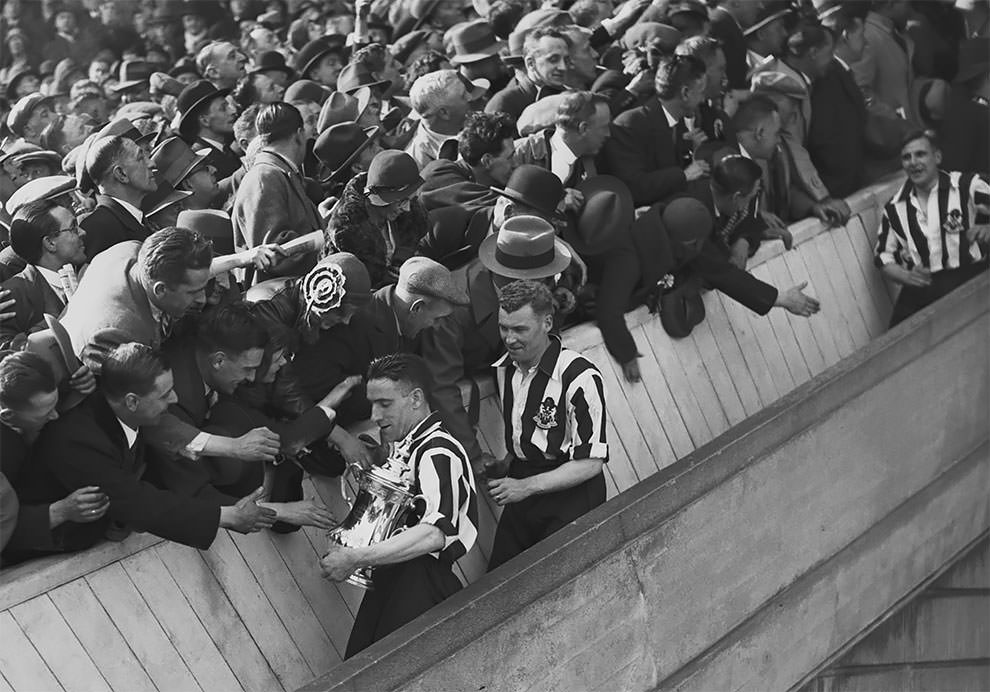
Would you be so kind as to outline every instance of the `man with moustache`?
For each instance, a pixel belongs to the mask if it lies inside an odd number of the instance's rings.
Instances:
[[[422,494],[425,500],[423,516],[413,527],[366,548],[350,548],[331,544],[320,564],[324,577],[342,582],[360,567],[374,567],[374,590],[367,591],[357,614],[344,658],[349,658],[452,595],[462,587],[452,570],[453,563],[472,549],[477,537],[478,502],[470,463],[462,446],[445,430],[438,413],[432,411],[429,403],[432,380],[424,360],[412,354],[394,354],[372,361],[367,374],[367,393],[372,406],[371,418],[379,426],[382,442],[390,449],[386,464],[378,472],[394,475],[397,482],[409,482],[413,494]]]

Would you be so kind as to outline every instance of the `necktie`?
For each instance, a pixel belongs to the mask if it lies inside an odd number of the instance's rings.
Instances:
[[[688,131],[686,124],[682,118],[677,123],[674,129],[674,148],[676,160],[678,164],[681,168],[685,168],[690,165],[693,157],[693,152],[691,144],[685,137]]]

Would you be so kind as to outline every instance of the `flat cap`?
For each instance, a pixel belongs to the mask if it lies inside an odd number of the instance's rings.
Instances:
[[[454,283],[450,270],[428,257],[415,256],[408,259],[401,265],[397,284],[397,288],[414,294],[427,296],[443,300],[452,304],[462,306],[470,304],[470,300],[466,292]]]
[[[29,204],[43,200],[50,200],[70,192],[76,188],[76,182],[74,178],[62,175],[54,175],[37,178],[28,182],[13,193],[4,206],[5,210],[12,216],[20,209]]]

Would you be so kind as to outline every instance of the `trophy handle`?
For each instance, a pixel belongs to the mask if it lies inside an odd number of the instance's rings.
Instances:
[[[411,508],[417,501],[422,501],[425,507],[426,501],[425,495],[418,494],[413,496],[409,502]],[[389,538],[393,537],[405,531],[410,527],[402,525],[396,528],[388,537]]]

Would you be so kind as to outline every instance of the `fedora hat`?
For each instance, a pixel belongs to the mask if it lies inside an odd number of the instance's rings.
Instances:
[[[557,238],[554,227],[541,217],[522,215],[506,220],[496,234],[491,234],[483,240],[479,249],[479,260],[493,274],[513,279],[539,279],[553,276],[563,271],[571,263],[571,255],[564,242]]]
[[[232,222],[230,217],[225,211],[210,209],[203,210],[184,210],[180,212],[176,222],[176,226],[189,229],[198,232],[204,237],[212,241],[215,255],[220,254],[230,254],[234,252],[234,238]]]
[[[313,151],[322,164],[332,172],[320,182],[324,184],[329,183],[338,175],[346,170],[360,154],[364,150],[371,145],[380,132],[379,127],[362,128],[355,122],[344,122],[333,125],[322,132],[317,139]]]
[[[387,149],[378,153],[372,161],[367,174],[366,191],[372,203],[376,206],[384,206],[410,197],[424,183],[415,160],[406,152],[394,149]]]
[[[323,36],[306,43],[293,58],[293,66],[302,78],[306,78],[308,70],[315,66],[316,62],[326,55],[332,53],[339,53],[344,60],[346,48],[346,37],[334,33],[333,35]]]
[[[301,79],[294,82],[288,86],[283,96],[284,102],[303,101],[308,101],[322,105],[328,98],[332,92],[322,85],[314,81],[306,79]]]
[[[209,80],[199,80],[185,87],[176,100],[177,116],[176,120],[177,130],[182,134],[187,134],[188,127],[194,120],[200,109],[206,106],[215,99],[225,97],[230,93],[231,89],[217,89]]]
[[[757,14],[753,24],[743,29],[744,36],[748,36],[768,25],[780,19],[788,17],[791,13],[791,6],[785,2],[775,2],[771,1],[764,4]]]
[[[286,63],[285,55],[278,51],[273,50],[263,52],[257,56],[255,66],[250,70],[250,74],[255,74],[273,71],[278,71],[283,73],[291,80],[295,75],[294,69]]]
[[[498,55],[500,48],[500,43],[496,37],[490,24],[484,20],[478,20],[454,26],[450,31],[450,44],[454,54],[450,60],[454,65],[467,64],[484,60]]]
[[[625,183],[613,176],[601,175],[586,179],[579,184],[577,189],[584,195],[584,204],[576,219],[572,220],[564,231],[564,238],[581,255],[598,255],[616,246],[618,239],[628,236],[630,228],[635,218],[635,207],[631,193]]]
[[[197,153],[181,137],[173,136],[164,141],[152,150],[151,159],[156,168],[159,181],[166,182],[173,187],[177,187],[188,175],[208,158],[209,153]]]
[[[965,40],[959,44],[958,71],[954,81],[958,83],[964,83],[978,76],[985,75],[990,67],[990,37],[978,37]]]
[[[323,104],[317,123],[317,132],[321,133],[331,126],[345,122],[356,122],[360,116],[358,92],[352,95],[337,91],[330,95]],[[370,91],[366,88],[362,88],[365,93]],[[367,105],[367,98],[364,103]]]
[[[551,171],[532,164],[523,164],[514,170],[504,188],[489,188],[500,195],[519,203],[535,209],[545,216],[557,216],[557,207],[564,196],[564,190],[562,182]]]
[[[134,88],[146,83],[150,84],[150,78],[155,70],[153,65],[143,60],[134,60],[130,61],[123,61],[120,66],[118,83],[110,88],[112,91],[117,93]]]
[[[184,200],[194,194],[190,191],[184,190],[176,190],[165,181],[157,187],[155,191],[146,195],[142,200],[141,208],[146,218],[149,218],[163,211],[167,208]]]
[[[337,81],[337,90],[349,94],[354,92],[361,87],[382,87],[383,90],[388,89],[392,84],[390,80],[385,80],[379,79],[362,63],[351,63],[344,67],[338,76]]]

